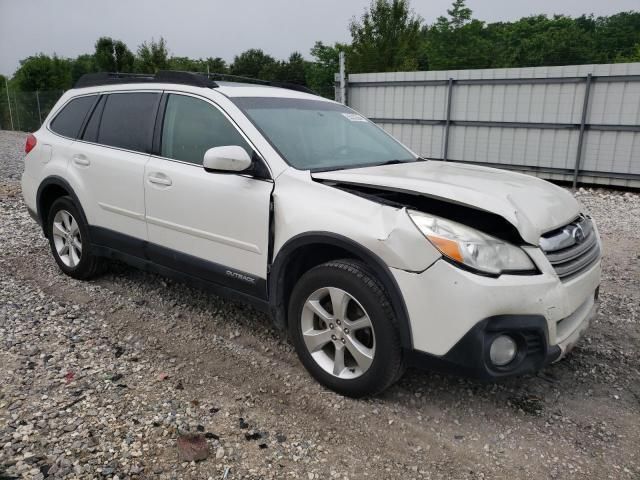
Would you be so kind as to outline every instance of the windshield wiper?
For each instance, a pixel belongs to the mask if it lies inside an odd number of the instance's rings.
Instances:
[[[410,163],[421,161],[425,161],[427,160],[421,157],[417,157],[416,159],[408,160],[400,160],[396,159],[390,160],[380,163],[368,163],[336,166],[311,168],[310,171],[313,173],[317,172],[319,173],[324,172],[355,169],[380,166],[397,164]]]
[[[420,157],[415,159],[407,160],[400,160],[396,159],[390,160],[377,164],[376,165],[376,166],[395,165],[395,164],[412,163],[418,161],[420,161]]]

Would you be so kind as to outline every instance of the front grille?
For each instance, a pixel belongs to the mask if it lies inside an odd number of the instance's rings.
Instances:
[[[600,248],[598,238],[591,219],[585,216],[581,216],[566,226],[548,233],[541,237],[540,245],[559,278],[563,280],[567,280],[586,269],[600,258]]]

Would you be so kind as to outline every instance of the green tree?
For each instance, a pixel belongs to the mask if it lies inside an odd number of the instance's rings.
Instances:
[[[306,70],[307,64],[300,52],[294,52],[289,56],[288,61],[280,63],[280,67],[277,78],[279,81],[289,82],[301,85],[306,85]]]
[[[597,62],[597,56],[594,46],[594,36],[597,31],[597,23],[590,17],[583,16],[576,19],[560,15],[550,18],[545,15],[539,15],[522,18],[514,22],[503,22],[488,24],[472,18],[472,11],[466,7],[464,0],[456,0],[448,11],[449,17],[441,17],[431,26],[424,30],[425,46],[430,63],[430,68],[435,70],[454,69],[521,67],[549,65],[564,65]]]
[[[87,73],[97,72],[99,69],[96,63],[94,55],[88,54],[84,54],[79,56],[71,62],[71,75],[73,84],[83,75]]]
[[[22,91],[65,90],[72,87],[71,61],[68,59],[61,58],[54,54],[53,57],[40,53],[20,61],[20,65],[12,79],[12,84],[16,85],[18,89]]]
[[[201,59],[192,59],[188,57],[177,57],[173,56],[168,61],[170,70],[184,71],[197,72],[205,72],[206,70],[205,62]]]
[[[94,60],[96,66],[99,71],[114,72],[129,72],[133,71],[134,63],[134,56],[125,44],[119,40],[115,40],[110,37],[100,37],[95,44]]]
[[[593,37],[588,31],[583,29],[576,21],[568,17],[559,15],[552,18],[542,15],[523,18],[506,25],[501,36],[501,46],[502,58],[497,66],[516,67],[565,65],[589,63],[595,61]]]
[[[472,17],[472,10],[465,5],[465,0],[455,0],[453,4],[452,3],[452,8],[447,10],[450,17],[448,23],[452,28],[457,29],[461,28],[466,24],[470,22]]]
[[[265,53],[260,49],[250,49],[233,58],[234,60],[229,69],[231,74],[255,78],[274,79],[269,77],[273,77],[277,69],[277,61],[271,56]]]
[[[318,40],[310,52],[314,60],[308,63],[306,69],[306,83],[312,90],[320,94],[329,98],[334,98],[334,94],[335,75],[339,70],[339,55],[340,51],[348,52],[349,47],[345,44],[337,43],[331,46],[324,44]]]
[[[208,57],[205,61],[205,65],[210,73],[228,73],[228,68],[225,60],[219,57]]]
[[[422,20],[411,11],[408,0],[374,0],[358,22],[355,18],[349,25],[352,41],[348,59],[349,72],[399,71],[414,70],[418,68],[421,55],[421,30]]]
[[[618,59],[634,58],[634,54],[637,50],[637,45],[640,44],[640,12],[623,12],[607,17],[599,17],[594,20],[594,39],[595,61],[600,62],[614,62]]]
[[[448,17],[440,16],[432,26],[423,29],[423,35],[425,40],[424,49],[429,60],[429,69],[438,70],[473,68],[490,68],[495,60],[495,53],[489,37],[489,31],[484,22],[472,18],[472,11],[466,5],[464,0],[455,0],[451,9],[447,10]]]
[[[162,36],[157,42],[153,39],[149,42],[143,42],[138,48],[134,68],[136,72],[145,73],[155,73],[160,70],[165,70],[170,69],[169,54],[166,42]]]
[[[218,57],[214,58],[209,56],[207,59],[192,59],[188,57],[171,57],[169,60],[169,69],[172,70],[196,72],[207,73],[205,72],[214,73],[226,73],[227,70],[226,63],[222,58]]]
[[[10,118],[8,105],[6,99],[6,83],[8,80],[5,76],[0,74],[0,130],[9,130],[11,127],[11,118]]]

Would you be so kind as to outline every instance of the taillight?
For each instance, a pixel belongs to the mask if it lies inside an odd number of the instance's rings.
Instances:
[[[37,142],[35,135],[31,134],[30,133],[27,137],[25,147],[25,153],[27,154],[36,146]]]

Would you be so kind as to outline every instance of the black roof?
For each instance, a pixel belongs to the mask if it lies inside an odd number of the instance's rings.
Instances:
[[[258,84],[283,88],[315,94],[312,90],[302,85],[288,82],[277,82],[258,79],[218,73],[208,73],[176,71],[169,71],[161,70],[154,74],[120,73],[103,72],[84,74],[78,79],[73,88],[79,88],[105,85],[139,83],[171,83],[201,87],[208,88],[215,88],[219,86],[215,80]]]

